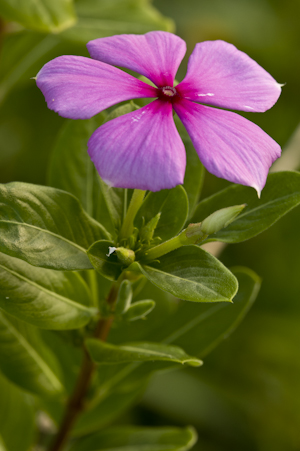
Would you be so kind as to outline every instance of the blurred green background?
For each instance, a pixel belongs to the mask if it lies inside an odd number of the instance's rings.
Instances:
[[[271,451],[300,451],[300,265],[300,248],[299,229],[300,213],[299,207],[270,229],[249,242],[228,246],[220,257],[227,266],[245,265],[257,272],[263,279],[262,289],[254,306],[238,330],[206,358],[202,368],[162,374],[154,378],[141,403],[132,413],[135,422],[149,424],[194,424],[199,430],[199,441],[194,450],[215,451],[232,450]],[[225,39],[247,53],[273,75],[278,82],[285,84],[282,95],[276,105],[264,114],[244,114],[248,118],[258,124],[288,152],[293,146],[293,152],[300,155],[300,145],[298,140],[289,141],[299,125],[300,90],[299,86],[300,46],[300,2],[294,0],[162,0],[156,0],[152,3],[162,14],[174,20],[177,34],[187,41],[188,56],[196,43],[204,40]],[[32,79],[47,60],[62,54],[87,55],[84,42],[102,35],[129,32],[124,25],[113,28],[108,9],[99,12],[99,17],[107,19],[111,27],[109,31],[89,28],[75,33],[67,30],[60,35],[49,35],[2,25],[0,71],[0,183],[16,180],[44,184],[48,158],[58,131],[65,120],[47,109],[43,96]],[[172,22],[167,21],[149,9],[149,16],[140,16],[132,1],[136,34],[168,26],[172,30]],[[226,186],[226,182],[207,174],[204,187],[204,197]],[[84,17],[90,5],[92,13],[98,2],[80,0],[75,3]],[[178,81],[184,77],[187,61],[186,57],[177,76]],[[297,158],[289,169],[298,169]],[[124,21],[124,11],[118,10],[120,20]]]

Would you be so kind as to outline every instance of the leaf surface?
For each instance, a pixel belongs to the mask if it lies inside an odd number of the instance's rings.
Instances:
[[[1,0],[0,5],[0,14],[7,19],[18,22],[26,28],[39,31],[58,33],[75,24],[76,18],[72,0]]]
[[[183,428],[148,428],[126,427],[110,428],[106,431],[99,432],[81,440],[72,447],[70,451],[160,451],[186,451],[194,445],[197,439],[196,431],[191,427]]]
[[[203,363],[201,361],[188,355],[180,348],[176,346],[172,346],[158,343],[138,342],[124,344],[117,346],[94,339],[90,339],[85,342],[92,358],[95,362],[105,364],[117,364],[136,361],[155,361],[157,360],[170,361],[183,364],[188,364],[192,366],[199,366]]]
[[[19,319],[41,328],[50,329],[72,329],[81,327],[88,323],[91,318],[95,313],[95,309],[87,307],[84,303],[91,305],[90,291],[80,276],[76,273],[66,273],[34,267],[21,260],[8,256],[4,254],[0,254],[0,306],[3,310]]]
[[[247,206],[234,222],[214,235],[210,236],[207,241],[221,241],[229,243],[237,243],[252,238],[267,229],[284,215],[300,203],[300,174],[296,172],[287,172],[270,173],[265,187],[262,192],[261,199],[258,199],[254,189],[240,185],[232,185],[216,194],[206,199],[199,203],[191,221],[194,222],[201,222],[208,216],[215,211],[225,207],[246,203]]]
[[[158,262],[154,262],[148,265],[135,262],[130,266],[130,270],[136,270],[141,272],[148,280],[159,288],[181,299],[196,302],[230,302],[236,293],[238,288],[238,284],[236,279],[230,271],[218,260],[210,254],[196,246],[183,246],[183,247],[173,251],[161,257]]]
[[[188,200],[186,192],[182,186],[179,185],[171,190],[163,190],[154,193],[150,192],[145,199],[137,214],[135,221],[135,226],[139,228],[144,224],[146,224],[155,216],[159,213],[162,213],[154,233],[154,237],[160,237],[164,241],[168,240],[179,233],[183,227],[186,221],[188,213]]]
[[[62,391],[63,387],[59,379],[55,373],[45,360],[43,355],[36,350],[37,346],[34,346],[20,330],[0,311],[0,367],[3,373],[12,381],[24,389],[39,395],[43,395],[52,396]],[[41,339],[37,335],[36,340]],[[38,347],[40,348],[40,342]]]
[[[76,198],[67,192],[48,187],[17,182],[0,186],[0,251],[12,256],[22,259],[33,265],[41,267],[62,270],[72,270],[91,269],[92,266],[85,252],[94,241],[108,237],[108,234],[103,226],[87,215]]]

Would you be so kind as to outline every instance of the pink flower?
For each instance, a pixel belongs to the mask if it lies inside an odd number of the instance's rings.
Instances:
[[[37,75],[37,85],[43,93],[49,107],[64,117],[75,119],[86,119],[119,102],[137,98],[157,98],[145,107],[107,122],[95,131],[88,142],[88,152],[100,175],[106,183],[115,187],[132,188],[155,191],[172,187],[183,183],[186,163],[185,149],[174,123],[173,108],[187,130],[201,161],[208,171],[232,182],[254,187],[259,194],[265,183],[269,168],[280,155],[280,146],[256,125],[235,113],[219,109],[223,108],[255,112],[263,112],[272,107],[280,95],[281,89],[273,77],[247,55],[225,41],[208,41],[197,44],[189,59],[187,76],[174,88],[174,78],[186,51],[186,44],[180,37],[167,32],[155,31],[142,35],[121,35],[93,40],[86,45],[93,59],[76,56],[61,56],[47,63]],[[141,73],[157,86],[151,86],[111,65],[119,66]]]

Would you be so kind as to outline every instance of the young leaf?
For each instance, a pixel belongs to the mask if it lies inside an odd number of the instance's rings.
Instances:
[[[159,213],[161,213],[161,215],[154,233],[154,237],[160,237],[164,241],[168,240],[179,233],[183,227],[186,221],[188,213],[188,200],[186,192],[182,186],[179,185],[171,190],[162,190],[158,192],[150,192],[145,199],[135,218],[135,227],[140,228],[143,224],[143,219],[145,224],[146,224]]]
[[[38,327],[49,329],[73,329],[81,327],[88,323],[91,318],[95,313],[95,309],[82,305],[87,303],[91,306],[90,292],[80,276],[76,273],[66,273],[34,267],[18,259],[0,253],[0,307],[5,311],[15,317]]]
[[[15,182],[5,185],[0,185],[0,251],[12,256],[22,259],[35,266],[64,270],[72,270],[91,269],[92,266],[85,252],[94,241],[109,237],[104,227],[86,214],[76,198],[66,192],[52,188],[24,183]]]
[[[28,451],[32,442],[34,436],[35,416],[33,406],[33,401],[29,395],[24,393],[20,389],[10,382],[0,373],[0,391],[1,395],[0,410],[0,436],[5,446],[4,451]]]
[[[26,28],[46,32],[52,32],[57,33],[70,27],[76,22],[76,18],[72,0],[1,0],[0,5],[0,13],[6,19],[18,22]]]
[[[270,174],[265,187],[262,192],[261,199],[258,199],[254,190],[248,187],[237,185],[232,185],[220,192],[200,202],[192,218],[192,222],[200,222],[215,211],[225,207],[245,203],[248,205],[234,222],[225,229],[221,230],[213,236],[209,237],[207,241],[221,241],[229,243],[237,243],[251,238],[264,231],[289,211],[300,203],[300,174],[296,172],[279,172]]]
[[[159,262],[154,262],[148,265],[136,262],[129,267],[129,270],[136,271],[140,271],[148,280],[159,288],[172,294],[181,299],[196,302],[230,302],[237,291],[238,287],[237,281],[233,274],[217,259],[197,246],[185,246],[160,257]]]
[[[63,388],[61,383],[57,376],[44,359],[44,356],[37,351],[36,346],[33,346],[14,324],[4,314],[0,312],[0,367],[3,373],[12,381],[24,389],[39,395],[52,396],[60,392]]]
[[[164,427],[160,428],[116,427],[104,431],[98,432],[88,437],[81,439],[69,451],[139,451],[143,450],[148,451],[187,451],[195,444],[197,437],[195,430],[191,427],[183,428],[176,428]]]
[[[142,300],[134,303],[130,306],[123,316],[123,318],[127,321],[134,321],[139,319],[144,318],[154,309],[156,304],[155,301],[151,300]]]
[[[158,343],[140,342],[123,344],[118,346],[107,343],[94,339],[87,339],[86,344],[87,348],[93,360],[98,363],[105,364],[117,364],[136,361],[170,361],[195,366],[199,366],[203,363],[200,360],[188,355],[180,348],[176,346],[165,345]]]
[[[116,280],[120,275],[122,271],[122,267],[115,252],[110,253],[109,248],[114,249],[114,243],[110,241],[105,240],[101,240],[96,242],[88,249],[87,253],[90,260],[96,270],[104,277],[110,280]]]

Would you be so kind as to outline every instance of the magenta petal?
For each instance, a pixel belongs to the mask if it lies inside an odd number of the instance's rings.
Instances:
[[[103,62],[114,65],[123,67],[137,72],[148,78],[159,87],[168,86],[173,86],[173,82],[178,68],[186,52],[186,44],[182,39],[175,35],[167,32],[159,31],[155,31],[142,35],[118,35],[104,38],[100,38],[89,42],[87,46],[89,52],[92,57]]]
[[[208,171],[219,177],[223,178],[235,183],[254,187],[259,195],[265,184],[269,169],[272,164],[280,155],[281,151],[280,146],[259,127],[253,123],[235,113],[200,105],[186,100],[182,100],[174,105],[175,110],[188,132],[201,161]]]
[[[260,112],[264,112],[273,106],[277,100],[281,92],[281,87],[268,72],[243,52],[238,50],[234,45],[218,40],[220,41],[208,41],[197,44],[189,59],[187,74],[185,78],[176,88],[183,97],[189,100],[225,108],[245,111]]]
[[[74,56],[61,56],[45,64],[38,74],[36,79],[37,85],[44,94],[48,107],[61,115],[61,116],[73,119],[86,119],[115,104],[127,100],[137,98],[157,97],[156,89],[120,70],[107,64],[84,57]]]
[[[110,185],[115,187],[130,188],[155,191],[172,188],[183,183],[186,161],[185,149],[174,123],[171,103],[159,100],[155,101],[140,109],[107,122],[95,131],[88,142],[88,152],[98,172],[104,181]]]

